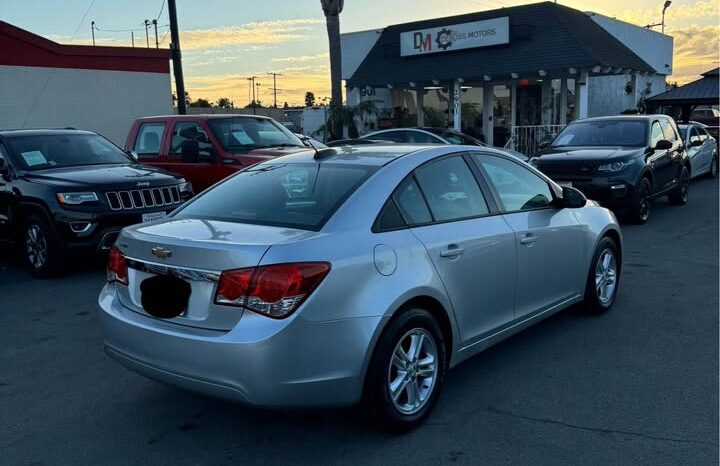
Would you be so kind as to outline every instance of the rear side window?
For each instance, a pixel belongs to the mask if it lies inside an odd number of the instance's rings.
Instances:
[[[408,131],[408,136],[407,141],[413,143],[435,143],[433,144],[443,143],[440,140],[432,135],[418,131]]]
[[[140,156],[158,156],[163,133],[166,125],[160,122],[161,123],[144,123],[140,125],[133,150],[135,152]]]
[[[377,168],[368,166],[339,165],[313,163],[309,164],[260,164],[241,172],[192,200],[177,212],[173,217],[222,220],[232,222],[286,227],[317,231],[322,227],[335,211]]]
[[[447,221],[489,214],[489,209],[473,174],[462,157],[456,156],[448,158],[423,166],[416,171],[416,178],[428,204],[435,221]]]
[[[389,199],[384,206],[379,215],[372,229],[373,232],[380,232],[394,230],[406,227],[406,225],[401,213],[393,200]]]
[[[394,199],[408,224],[413,225],[428,223],[432,221],[432,217],[418,186],[413,177],[408,177],[397,188],[394,195]]]

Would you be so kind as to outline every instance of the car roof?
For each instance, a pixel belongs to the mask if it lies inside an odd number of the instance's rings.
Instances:
[[[310,149],[270,160],[263,163],[318,163],[356,165],[383,166],[398,158],[434,146],[423,144],[367,144],[369,145],[337,146],[317,151]]]
[[[262,115],[244,114],[187,114],[183,115],[163,115],[149,116],[138,118],[137,121],[160,119],[167,119],[171,120],[180,119],[196,118],[201,119],[217,119],[240,118],[249,118],[273,120],[273,118]]]
[[[659,117],[672,118],[667,115],[663,114],[653,114],[649,115],[620,115],[608,116],[585,118],[576,120],[571,123],[587,122],[596,121],[612,121],[623,120],[630,121],[635,120],[648,121]]]
[[[697,126],[702,128],[706,128],[709,126],[707,125],[699,122],[693,121],[688,121],[690,122],[678,124],[679,127],[684,128],[692,125],[693,126]]]
[[[81,134],[92,135],[98,134],[87,130],[66,129],[17,129],[13,130],[0,130],[0,137],[9,138],[20,136],[36,136],[59,135]]]

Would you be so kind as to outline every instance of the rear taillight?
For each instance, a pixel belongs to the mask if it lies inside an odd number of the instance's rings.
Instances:
[[[221,305],[239,306],[273,318],[284,318],[293,313],[316,288],[330,271],[330,264],[322,262],[296,263],[272,265],[226,271],[221,274],[214,302]]]
[[[126,285],[128,284],[128,267],[124,256],[117,246],[112,246],[109,253],[107,264],[107,282],[110,283],[117,282]]]

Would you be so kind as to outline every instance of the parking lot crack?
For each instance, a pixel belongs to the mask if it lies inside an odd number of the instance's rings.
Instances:
[[[487,411],[497,414],[516,418],[533,422],[540,422],[546,424],[552,424],[573,429],[610,434],[618,434],[638,437],[651,440],[668,442],[697,444],[711,446],[718,446],[717,443],[699,440],[677,438],[669,437],[655,436],[640,432],[629,431],[614,429],[585,426],[565,422],[548,418],[534,417],[503,410],[488,406]]]

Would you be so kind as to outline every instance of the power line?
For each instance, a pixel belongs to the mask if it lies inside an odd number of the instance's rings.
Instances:
[[[99,28],[96,24],[95,29],[95,30],[103,32],[128,32],[143,31],[144,29],[145,28],[129,29],[103,29]]]
[[[162,14],[163,13],[166,1],[167,0],[163,0],[160,11],[156,17],[155,20],[159,19]]]
[[[160,40],[159,43],[159,45],[163,45],[161,44],[163,43],[170,32],[170,30],[168,29]]]
[[[85,20],[96,0],[92,0],[86,10],[74,32],[70,40],[70,42],[72,42]]]

